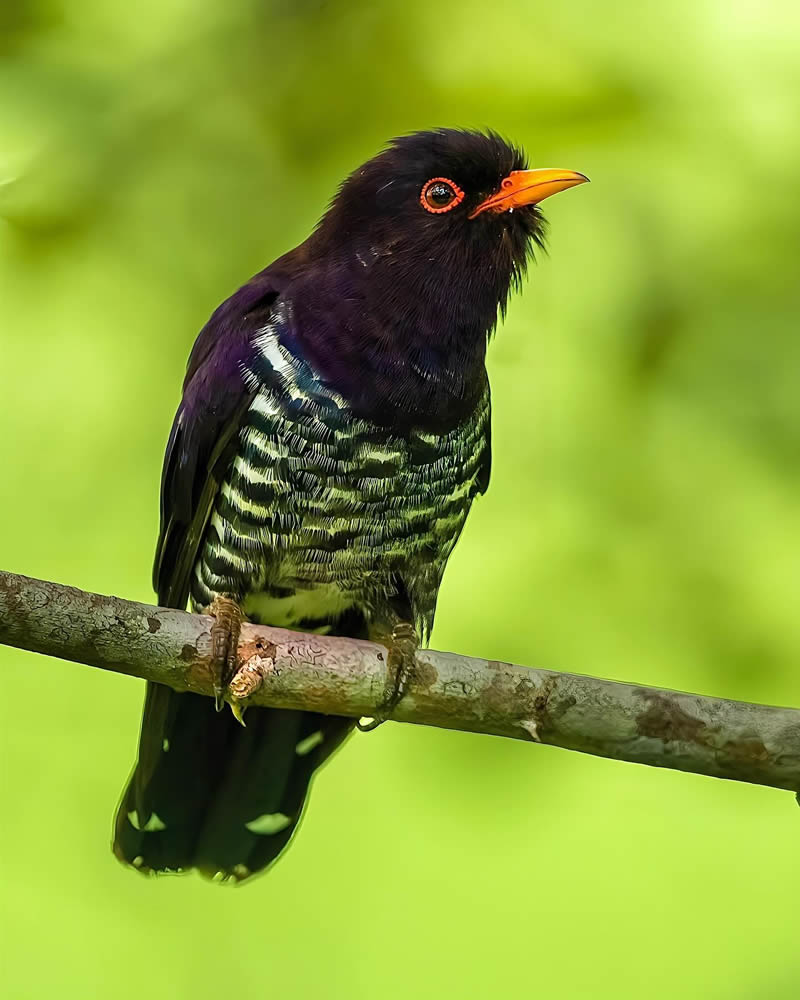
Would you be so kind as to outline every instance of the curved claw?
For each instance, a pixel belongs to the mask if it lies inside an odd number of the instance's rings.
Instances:
[[[361,732],[371,732],[378,728],[386,720],[379,717],[371,718],[367,717],[363,717],[356,722],[356,728]]]
[[[244,720],[244,712],[247,707],[237,700],[230,700],[228,702],[231,712],[236,720],[244,727],[246,728],[246,724]]]

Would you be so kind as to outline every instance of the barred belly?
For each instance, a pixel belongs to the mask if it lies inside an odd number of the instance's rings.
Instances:
[[[258,360],[244,374],[249,384],[258,388],[242,425],[237,454],[217,498],[193,576],[192,599],[196,608],[208,605],[217,593],[236,597],[253,620],[291,628],[330,624],[348,610],[357,607],[370,622],[401,588],[407,595],[420,631],[425,636],[430,630],[440,578],[480,485],[489,421],[489,387],[469,420],[442,435],[411,431],[401,436],[353,415],[344,399],[321,383],[305,362],[292,356],[279,342],[275,326],[267,326],[258,337]]]

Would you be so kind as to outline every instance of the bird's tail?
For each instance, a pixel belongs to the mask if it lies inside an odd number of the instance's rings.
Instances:
[[[351,731],[354,720],[291,710],[250,708],[244,729],[229,712],[216,713],[212,699],[187,693],[179,694],[164,686],[148,683],[137,765],[122,797],[115,824],[114,852],[120,860],[143,872],[182,872],[195,867],[208,877],[239,882],[265,869],[286,846],[298,824],[312,775]]]

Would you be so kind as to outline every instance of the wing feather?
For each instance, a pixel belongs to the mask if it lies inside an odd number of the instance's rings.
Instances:
[[[189,361],[182,397],[167,444],[161,483],[161,525],[154,563],[153,582],[161,605],[184,608],[188,599],[191,575],[217,493],[235,456],[241,423],[256,391],[245,383],[244,374],[253,353],[253,338],[269,321],[277,291],[255,279],[217,309],[198,337]]]

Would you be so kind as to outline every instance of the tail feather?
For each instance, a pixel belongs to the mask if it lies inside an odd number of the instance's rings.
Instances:
[[[353,720],[310,713],[273,709],[248,711],[247,728],[239,733],[224,778],[207,814],[196,851],[195,864],[203,873],[212,877],[221,870],[240,881],[264,869],[276,859],[289,842],[300,820],[312,776],[353,728]]]
[[[150,684],[145,703],[138,764],[122,797],[115,824],[114,852],[119,859],[143,872],[184,871],[195,867],[208,877],[241,881],[267,868],[288,843],[298,823],[313,774],[353,729],[352,719],[279,709],[248,709],[245,729],[228,712],[217,713],[211,699]]]

